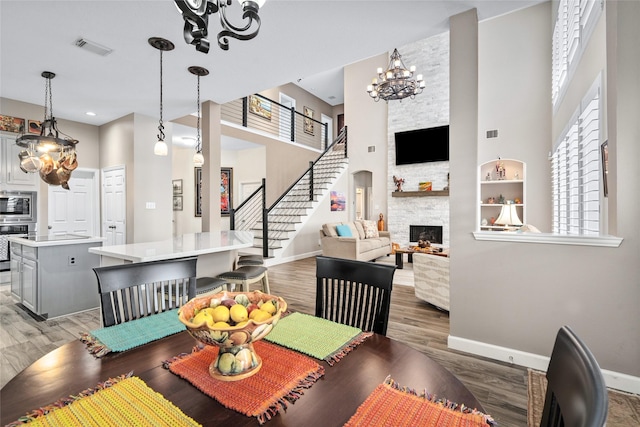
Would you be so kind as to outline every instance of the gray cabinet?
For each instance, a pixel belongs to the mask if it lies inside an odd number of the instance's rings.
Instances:
[[[37,256],[37,249],[17,244],[11,243],[11,259],[10,263],[11,275],[11,295],[21,304],[36,314],[39,312],[38,301],[38,279]]]
[[[9,188],[28,190],[37,190],[38,186],[38,173],[26,173],[20,169],[20,163],[18,157],[19,152],[24,149],[16,145],[16,134],[0,132],[0,183]]]

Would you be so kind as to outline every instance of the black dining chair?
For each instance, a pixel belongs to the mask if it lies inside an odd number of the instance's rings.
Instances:
[[[126,322],[179,307],[196,296],[196,269],[197,257],[179,258],[181,259],[124,264],[93,268],[98,280],[98,287],[101,305],[102,323],[104,327]]]
[[[608,396],[606,386],[599,365],[590,350],[580,338],[567,326],[563,326],[558,332],[551,356],[546,376],[548,383],[540,427],[601,427],[605,425],[608,411]]]
[[[392,282],[396,266],[390,265],[321,256],[316,256],[316,277],[317,283],[315,316],[380,334],[386,335],[389,317]]]

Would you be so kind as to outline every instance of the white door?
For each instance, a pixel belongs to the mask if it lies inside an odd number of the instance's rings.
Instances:
[[[327,133],[326,146],[323,146],[323,150],[325,148],[333,142],[333,120],[331,117],[327,116],[323,113],[321,116],[321,122],[326,125]],[[321,135],[324,137],[324,133]],[[323,131],[324,132],[324,128]]]
[[[102,196],[103,204],[103,213],[102,236],[106,238],[103,246],[126,244],[126,178],[124,165],[116,167],[103,169],[103,192]]]
[[[69,191],[59,186],[48,186],[48,234],[57,235],[68,234],[77,234],[93,236],[100,235],[97,226],[99,219],[97,173],[93,170],[87,170],[75,169],[69,181]]]
[[[283,93],[279,93],[279,103],[283,106],[280,106],[279,111],[279,134],[280,138],[291,141],[291,130],[292,126],[291,115],[291,108],[295,109],[296,105],[296,100]]]

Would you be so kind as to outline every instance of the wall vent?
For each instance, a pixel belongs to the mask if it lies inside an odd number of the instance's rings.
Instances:
[[[487,138],[496,138],[498,135],[498,130],[490,130],[486,132]]]
[[[375,146],[368,146],[368,152],[375,152]]]
[[[74,41],[74,45],[80,48],[102,56],[106,56],[110,54],[113,50],[104,46],[81,37]]]

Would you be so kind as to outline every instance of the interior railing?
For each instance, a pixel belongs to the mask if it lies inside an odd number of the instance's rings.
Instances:
[[[328,125],[295,110],[295,107],[288,107],[259,94],[255,94],[221,105],[221,119],[244,127],[260,131],[287,142],[294,142],[301,145],[320,150],[326,149],[328,142]],[[307,111],[308,115],[316,113]]]
[[[314,183],[314,170],[326,154],[339,144],[343,144],[344,157],[348,158],[347,135],[347,127],[345,126],[341,131],[337,138],[329,145],[315,161],[309,163],[309,168],[290,186],[286,189],[270,207],[266,207],[266,179],[262,178],[262,185],[257,189],[243,202],[236,208],[230,210],[230,229],[251,231],[257,228],[257,224],[262,220],[263,258],[269,258],[269,215],[284,199],[289,194],[295,189],[303,188],[308,195],[308,200],[313,201],[315,196]]]

